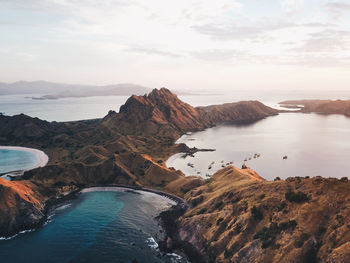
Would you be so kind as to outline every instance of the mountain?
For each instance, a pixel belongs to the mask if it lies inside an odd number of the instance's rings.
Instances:
[[[220,105],[214,105],[203,107],[198,107],[199,110],[203,110],[207,113],[208,117],[211,122],[216,124],[224,122],[250,122],[259,120],[265,118],[269,116],[277,115],[278,111],[274,109],[269,107],[258,101],[242,101],[240,102],[232,103],[228,103]]]
[[[310,263],[315,262],[350,262],[350,206],[346,200],[350,200],[350,184],[346,177],[341,180],[333,178],[288,178],[287,180],[265,181],[250,169],[241,169],[230,166],[220,170],[200,186],[186,189],[184,196],[190,206],[184,215],[177,219],[178,227],[178,234],[174,236],[174,244],[178,240],[189,243],[197,249],[207,262],[229,263],[250,262],[269,262],[273,263],[288,262]],[[175,180],[167,186],[168,191],[183,188],[183,184],[178,185]]]
[[[35,193],[31,197],[33,201],[37,192],[43,192],[41,205],[45,206],[46,200],[54,199],[63,192],[69,192],[85,186],[116,183],[161,188],[184,175],[180,172],[165,167],[165,161],[174,153],[191,151],[185,144],[175,144],[176,139],[186,132],[207,128],[219,123],[219,119],[211,120],[211,113],[183,102],[169,90],[163,88],[159,90],[155,89],[147,95],[141,96],[132,95],[121,108],[119,113],[111,111],[104,119],[61,123],[44,121],[21,114],[12,117],[0,115],[0,145],[17,145],[37,148],[46,152],[49,156],[49,162],[47,166],[27,172],[23,175],[27,180],[18,181],[16,184],[35,185]],[[13,233],[23,229],[19,223],[10,226],[6,233]],[[257,111],[257,115],[251,114],[244,116],[245,121],[249,116],[254,120],[267,115]],[[0,191],[0,199],[7,200],[7,195]],[[228,119],[233,120],[238,117],[237,112]],[[21,199],[15,200],[20,206]],[[248,107],[253,107],[256,103],[251,103]],[[195,180],[194,186],[200,181]],[[276,114],[275,110],[272,114]]]
[[[201,112],[188,104],[183,102],[174,94],[167,89],[163,88],[159,90],[155,89],[147,95],[141,96],[132,95],[123,106],[121,106],[119,113],[111,112],[103,119],[102,124],[122,129],[124,133],[148,134],[154,134],[162,135],[166,134],[172,137],[177,137],[185,132],[206,128],[211,126],[211,124],[206,117],[202,117]]]
[[[196,131],[211,127],[224,122],[246,122],[256,121],[266,117],[278,114],[277,110],[268,107],[257,101],[242,102],[204,107],[199,107],[195,108],[181,100],[169,90],[165,88],[155,89],[147,95],[141,96],[131,96],[120,109],[119,113],[111,112],[105,117],[102,123],[106,125],[111,125],[120,129],[124,129],[124,132],[130,133],[132,130],[138,133],[157,134],[167,134],[170,136],[178,137],[183,134],[190,131]]]
[[[0,83],[0,95],[9,95],[24,94],[28,95],[43,94],[48,94],[43,96],[37,97],[32,97],[35,99],[45,100],[46,99],[57,99],[71,97],[79,97],[102,96],[114,95],[121,96],[129,96],[133,94],[141,95],[146,93],[150,91],[150,89],[139,85],[131,84],[121,84],[100,86],[86,85],[81,85],[58,83],[49,82],[45,81],[35,81],[31,82],[23,81],[11,83]]]
[[[160,214],[168,237],[163,246],[165,250],[186,252],[191,262],[303,262],[350,262],[350,183],[347,178],[289,178],[285,180],[266,181],[250,168],[241,169],[233,166],[227,166],[208,179],[192,176],[184,176],[181,171],[166,167],[165,162],[171,155],[181,152],[190,153],[194,151],[183,144],[176,144],[177,138],[188,132],[204,129],[225,122],[251,122],[279,113],[257,101],[244,102],[195,108],[183,102],[172,92],[163,88],[142,96],[131,96],[121,108],[119,113],[112,111],[103,119],[62,123],[48,122],[22,115],[10,117],[0,115],[0,144],[33,147],[43,150],[50,158],[47,166],[25,172],[23,178],[9,182],[0,178],[0,236],[9,236],[26,229],[40,226],[46,219],[48,209],[54,204],[61,202],[83,188],[100,185],[126,185],[136,188],[145,187],[164,191],[185,199],[188,207],[175,207]]]

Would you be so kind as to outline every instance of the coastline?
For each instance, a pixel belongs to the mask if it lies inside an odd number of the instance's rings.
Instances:
[[[196,248],[187,242],[183,242],[179,237],[178,232],[178,227],[176,223],[177,218],[178,218],[185,213],[189,206],[185,200],[175,195],[165,192],[144,187],[119,184],[111,184],[107,185],[98,185],[85,187],[74,190],[61,197],[54,197],[47,200],[45,204],[44,215],[40,222],[23,228],[9,236],[1,236],[0,240],[9,240],[18,236],[24,233],[35,231],[45,226],[49,221],[49,214],[65,202],[77,198],[82,193],[98,191],[113,191],[132,192],[130,193],[145,195],[146,198],[154,198],[159,206],[161,202],[168,202],[159,207],[159,212],[155,219],[158,220],[164,230],[165,234],[164,240],[156,240],[159,250],[164,253],[174,253],[181,256],[194,263],[199,262],[205,262],[203,261],[197,261],[198,257],[200,260],[202,257]],[[171,240],[172,245],[169,247],[169,240]]]
[[[49,160],[49,158],[47,154],[42,151],[37,149],[24,147],[18,146],[0,146],[0,150],[13,150],[20,151],[29,152],[35,155],[37,159],[37,163],[32,167],[28,169],[24,170],[25,171],[31,170],[37,168],[46,166]],[[11,174],[11,172],[15,172],[13,171],[11,171],[4,174],[8,174],[7,173]]]

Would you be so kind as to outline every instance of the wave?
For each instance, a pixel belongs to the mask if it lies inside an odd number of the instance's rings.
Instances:
[[[146,242],[149,247],[153,249],[158,250],[159,246],[158,244],[153,237],[151,237],[147,239]]]
[[[10,240],[20,235],[31,232],[35,231],[35,229],[30,229],[28,230],[24,230],[12,236],[8,237],[0,237],[0,240]]]

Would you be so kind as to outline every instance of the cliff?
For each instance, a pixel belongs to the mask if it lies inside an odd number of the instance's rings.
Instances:
[[[188,104],[179,100],[175,94],[171,93],[168,89],[163,88],[159,90],[154,90],[147,95],[141,96],[132,95],[120,109],[119,113],[111,112],[102,120],[102,124],[112,128],[121,130],[123,133],[130,134],[163,135],[167,135],[171,137],[177,137],[188,131],[193,131],[209,127],[212,125],[207,118],[202,116],[199,111]]]
[[[219,171],[203,184],[187,192],[184,196],[190,205],[186,214],[178,219],[179,237],[182,241],[188,242],[198,249],[208,262],[350,262],[350,233],[349,229],[350,221],[350,208],[349,204],[350,196],[350,183],[346,180],[318,178],[290,178],[285,181],[268,182],[263,180],[252,170],[228,167]]]
[[[257,173],[249,169],[242,169],[227,167],[219,171],[208,180],[197,177],[185,177],[181,172],[165,167],[165,160],[175,153],[191,151],[185,144],[175,144],[176,139],[186,132],[199,130],[226,122],[249,122],[277,114],[278,112],[256,101],[243,102],[195,108],[183,102],[168,90],[163,88],[144,96],[131,96],[121,108],[119,113],[111,111],[104,119],[64,123],[48,122],[22,115],[10,117],[0,115],[0,144],[35,147],[45,151],[50,157],[50,163],[45,167],[26,172],[21,180],[10,182],[0,179],[0,236],[8,236],[22,230],[38,226],[45,220],[47,209],[54,203],[74,192],[85,187],[112,184],[121,184],[159,189],[185,198],[191,206],[184,215],[178,214],[176,224],[172,221],[174,243],[181,242],[197,249],[208,262],[316,262],[317,258],[322,262],[349,262],[350,241],[349,220],[350,183],[346,179],[302,178],[291,178],[285,181],[268,182],[263,180]]]
[[[44,199],[42,195],[37,191],[38,189],[35,185],[27,181],[17,182],[9,182],[0,177],[0,231],[2,236],[10,236],[20,231],[32,228],[39,225],[43,222],[44,214]]]
[[[203,107],[199,107],[195,108],[190,105],[179,100],[178,97],[165,88],[159,90],[155,89],[150,94],[142,96],[132,96],[127,101],[120,109],[120,113],[110,112],[104,119],[101,124],[111,127],[117,128],[128,134],[133,133],[142,134],[167,135],[173,137],[177,137],[189,131],[197,131],[220,124],[224,122],[249,122],[256,121],[269,116],[277,115],[278,111],[267,106],[257,101],[241,102]]]

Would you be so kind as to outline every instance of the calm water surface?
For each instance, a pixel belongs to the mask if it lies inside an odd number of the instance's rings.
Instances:
[[[292,176],[312,176],[335,177],[340,178],[349,175],[350,163],[348,158],[350,150],[350,119],[341,115],[326,115],[291,113],[285,113],[278,116],[270,117],[250,125],[223,125],[190,135],[183,136],[179,141],[185,143],[191,147],[216,149],[216,152],[197,152],[194,157],[181,158],[182,154],[178,154],[168,159],[167,166],[182,170],[187,175],[194,175],[198,174],[204,177],[208,174],[212,174],[225,164],[232,161],[239,167],[244,163],[244,159],[248,159],[246,164],[257,171],[265,179],[271,180],[278,176],[284,178]],[[255,153],[261,154],[261,158],[253,158]],[[288,160],[283,160],[283,156],[288,156]],[[213,161],[212,169],[208,169]],[[188,163],[194,164],[192,169]]]
[[[144,192],[137,194],[128,192],[108,191],[95,191],[81,194],[79,198],[68,203],[55,210],[50,223],[38,230],[22,234],[10,240],[0,240],[0,256],[1,262],[46,262],[112,262],[129,263],[135,259],[139,262],[188,262],[179,256],[170,254],[160,256],[153,238],[162,237],[161,229],[154,217],[158,215],[160,211],[170,205],[170,201],[162,200],[156,195]]]
[[[0,149],[0,174],[13,171],[22,170],[27,170],[32,168],[35,167],[38,162],[38,160],[37,156],[33,153],[27,151],[13,150],[4,149]]]
[[[109,110],[119,111],[120,106],[124,104],[128,97],[126,96],[102,96],[82,98],[68,98],[56,100],[35,100],[25,97],[34,95],[6,95],[4,96],[0,96],[0,112],[10,116],[23,113],[32,117],[37,117],[44,120],[51,121],[70,121],[88,119],[102,118],[107,115]]]
[[[124,104],[129,96],[101,96],[81,98],[67,98],[55,100],[34,100],[29,97],[39,97],[47,94],[38,94],[32,95],[28,95],[10,95],[0,96],[0,112],[9,115],[13,115],[23,113],[30,116],[50,121],[70,121],[86,119],[102,118],[107,115],[109,110],[119,111],[120,106]],[[197,95],[183,95],[178,98],[194,106],[203,106],[226,103],[235,102],[243,100],[258,100],[272,107],[278,108],[278,102],[289,99],[349,99],[349,92],[345,91],[313,91],[273,90],[275,91],[257,90],[253,91],[247,90],[241,90],[237,91],[229,91],[224,94],[220,93],[216,94],[201,93]]]

